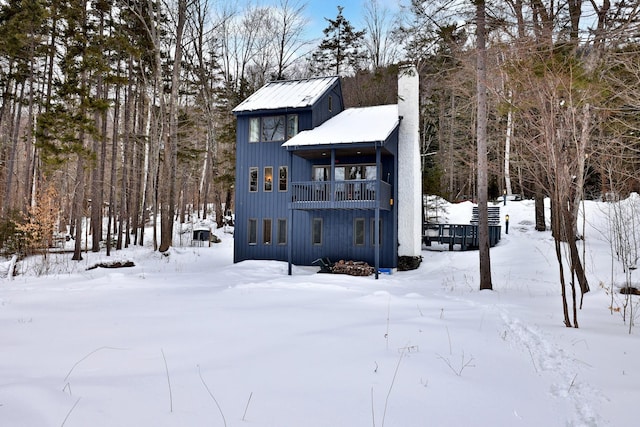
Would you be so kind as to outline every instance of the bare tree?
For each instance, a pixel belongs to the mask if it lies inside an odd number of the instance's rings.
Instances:
[[[364,38],[364,42],[368,52],[368,56],[372,66],[374,69],[390,65],[396,61],[398,56],[398,46],[392,38],[392,33],[397,20],[389,8],[381,4],[380,0],[367,0],[364,4],[364,13],[363,17],[366,31]]]
[[[272,76],[277,80],[282,80],[288,78],[287,74],[292,64],[301,54],[301,50],[310,45],[308,40],[303,39],[303,33],[308,22],[304,15],[307,4],[297,0],[279,0],[278,7],[274,10],[272,18],[274,22],[271,27],[273,51],[276,59],[275,69]]]
[[[180,77],[182,68],[183,38],[187,12],[187,0],[178,0],[177,9],[173,65],[171,79],[171,90],[168,109],[169,123],[168,131],[169,135],[164,148],[164,176],[166,180],[163,186],[165,188],[161,220],[161,240],[158,250],[165,253],[173,244],[173,227],[176,204],[176,189],[178,141],[178,112]]]
[[[490,258],[490,249],[488,215],[488,169],[487,146],[487,89],[486,84],[487,80],[486,59],[486,8],[484,0],[474,0],[476,8],[476,18],[477,88],[477,129],[476,133],[478,169],[477,173],[478,209],[478,232],[480,279],[480,289],[492,289]]]

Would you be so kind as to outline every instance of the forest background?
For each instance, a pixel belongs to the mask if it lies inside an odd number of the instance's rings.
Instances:
[[[277,0],[271,4],[202,0],[12,0],[0,2],[0,245],[5,253],[31,253],[54,243],[55,235],[75,238],[74,260],[82,259],[83,242],[91,242],[90,251],[119,249],[152,238],[154,249],[165,251],[172,245],[173,223],[211,216],[222,225],[226,212],[233,209],[235,134],[234,107],[269,80],[341,75],[346,107],[397,103],[396,68],[411,63],[420,72],[421,138],[424,194],[438,194],[452,201],[476,198],[476,136],[476,11],[480,2],[486,12],[486,52],[488,197],[516,194],[542,202],[544,196],[576,213],[580,199],[621,196],[640,189],[636,173],[638,157],[640,68],[640,5],[638,1],[451,0],[402,2],[400,10],[392,10],[379,0],[362,1],[362,28],[355,28],[338,7],[333,17],[325,17],[322,39],[308,38],[309,5],[301,0]],[[144,224],[153,223],[152,236],[144,236]]]

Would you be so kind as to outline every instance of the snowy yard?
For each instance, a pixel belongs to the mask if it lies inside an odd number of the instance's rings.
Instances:
[[[49,275],[36,276],[35,268],[20,262],[20,276],[0,280],[0,426],[257,426],[289,427],[386,426],[637,426],[636,406],[640,397],[640,329],[627,330],[619,313],[610,313],[612,264],[607,236],[606,204],[587,202],[586,262],[591,288],[578,315],[580,329],[564,328],[557,266],[551,234],[535,232],[532,201],[520,201],[503,206],[501,215],[510,214],[510,231],[491,252],[494,291],[478,291],[478,252],[452,252],[436,247],[423,250],[424,261],[418,270],[381,275],[379,279],[314,273],[318,268],[299,267],[288,277],[286,263],[255,261],[232,264],[233,240],[229,234],[217,233],[223,242],[210,246],[173,248],[167,257],[144,247],[122,250],[109,259],[102,254],[85,254],[85,261],[73,262],[68,255],[51,258]],[[471,203],[447,206],[451,222],[470,219]],[[88,268],[101,261],[134,261],[131,268]],[[621,304],[624,296],[616,294],[614,304]]]

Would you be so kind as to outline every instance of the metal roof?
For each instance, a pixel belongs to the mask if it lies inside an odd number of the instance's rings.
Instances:
[[[397,104],[358,108],[350,108],[333,117],[321,125],[311,130],[303,131],[286,142],[282,146],[287,148],[306,147],[321,145],[378,142],[384,142],[398,126],[400,121]]]
[[[297,108],[310,107],[328,90],[337,82],[339,77],[330,77],[314,78],[298,80],[276,81],[269,82],[237,106],[233,111],[235,113],[262,110],[274,110],[288,108]]]

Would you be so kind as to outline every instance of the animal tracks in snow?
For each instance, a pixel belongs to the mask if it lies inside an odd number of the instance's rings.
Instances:
[[[602,426],[608,424],[597,415],[596,408],[600,399],[598,391],[593,389],[590,385],[581,381],[580,376],[580,371],[577,366],[580,362],[573,358],[555,344],[538,329],[509,316],[503,309],[500,314],[503,321],[508,329],[509,334],[504,336],[505,340],[510,340],[529,353],[534,368],[539,374],[552,377],[552,384],[550,388],[551,395],[557,398],[568,400],[574,409],[575,419],[566,421],[568,426]]]

